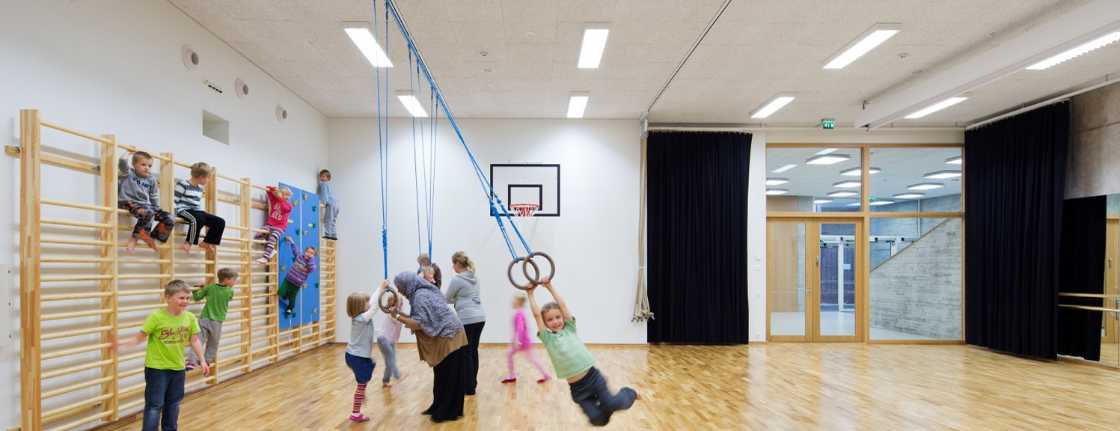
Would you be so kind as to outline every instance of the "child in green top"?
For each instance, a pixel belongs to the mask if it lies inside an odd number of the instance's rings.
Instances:
[[[198,323],[201,331],[199,335],[200,341],[205,347],[204,356],[207,363],[212,364],[216,361],[216,356],[222,332],[222,326],[227,314],[228,306],[235,292],[232,287],[237,284],[239,277],[237,271],[231,268],[223,268],[218,271],[218,283],[211,284],[193,292],[193,301],[200,301],[206,297],[206,302],[199,317]],[[192,353],[188,359],[187,370],[194,369],[199,359]]]
[[[594,358],[576,333],[576,323],[562,298],[554,289],[549,279],[542,283],[556,301],[547,303],[542,310],[535,301],[535,286],[528,291],[528,297],[538,328],[546,328],[539,331],[538,335],[547,351],[558,377],[566,380],[569,384],[572,398],[581,408],[594,426],[605,426],[614,412],[629,409],[638,397],[637,392],[628,387],[622,387],[618,393],[613,394],[609,391],[606,379],[594,366]]]
[[[195,316],[186,310],[191,298],[190,286],[180,280],[173,280],[165,286],[164,295],[167,305],[166,309],[159,309],[150,314],[137,335],[119,343],[114,338],[112,348],[115,350],[122,346],[134,346],[147,342],[145,361],[145,400],[142,430],[156,431],[162,422],[163,429],[176,429],[180,402],[183,398],[186,375],[184,349],[188,342],[196,355],[202,356],[202,347],[197,336],[199,329]],[[209,365],[204,360],[200,365],[204,375],[209,375]]]

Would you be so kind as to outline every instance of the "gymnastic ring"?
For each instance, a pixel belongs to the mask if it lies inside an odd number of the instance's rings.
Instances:
[[[523,273],[532,285],[540,285],[547,281],[551,281],[555,274],[556,268],[555,262],[547,253],[537,251],[524,258],[526,263],[522,265]],[[540,277],[541,273],[538,265],[532,260],[536,257],[542,257],[549,262],[550,272],[547,278],[542,281]],[[531,265],[533,267],[535,276],[531,276],[527,267]]]
[[[519,262],[528,262],[535,267],[537,266],[533,263],[525,258],[521,257],[517,257],[511,261],[507,269],[507,276],[509,280],[514,287],[520,290],[528,290],[535,287],[536,283],[534,283],[530,278],[528,283],[524,285],[519,284],[514,280],[513,273],[513,269],[515,265]]]
[[[395,300],[398,305],[400,302],[400,294],[396,290],[392,289],[386,289],[381,292],[378,298],[377,304],[381,311],[387,314],[392,315],[395,307],[390,307],[385,304],[386,294],[390,294]],[[410,316],[406,313],[402,312],[397,312],[397,314],[405,316]]]

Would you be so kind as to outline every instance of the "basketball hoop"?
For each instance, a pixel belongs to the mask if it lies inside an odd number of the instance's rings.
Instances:
[[[511,203],[509,207],[513,214],[519,217],[531,217],[539,208],[539,204],[527,203]]]

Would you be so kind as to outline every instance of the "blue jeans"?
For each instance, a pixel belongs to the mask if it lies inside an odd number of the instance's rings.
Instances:
[[[382,336],[377,338],[378,345],[385,362],[385,368],[383,380],[383,383],[389,383],[391,378],[400,378],[400,373],[396,363],[396,358],[395,345],[385,337]]]
[[[324,236],[335,238],[337,237],[336,222],[339,212],[339,206],[327,204],[324,209],[323,224],[322,224]]]
[[[588,418],[591,424],[595,426],[605,426],[615,411],[630,409],[637,396],[637,392],[628,387],[624,387],[616,394],[611,394],[608,388],[606,378],[593,366],[582,379],[570,384],[570,390],[572,398],[581,408]]]
[[[184,390],[186,370],[165,370],[149,368],[145,368],[145,404],[143,412],[143,431],[156,431],[160,429],[164,431],[177,431],[177,421],[179,410],[179,405],[184,396]],[[162,428],[160,428],[161,422],[162,415]]]

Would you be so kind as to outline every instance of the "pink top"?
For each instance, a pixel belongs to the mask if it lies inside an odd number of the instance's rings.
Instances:
[[[276,188],[269,186],[266,193],[269,203],[269,210],[266,225],[282,230],[286,229],[289,221],[289,216],[292,210],[292,205],[285,199],[274,196],[272,192]]]
[[[402,325],[400,322],[394,319],[389,315],[382,312],[378,321],[374,327],[378,331],[378,335],[386,338],[391,342],[395,344],[399,341],[400,333]]]
[[[515,313],[513,321],[514,327],[514,340],[517,344],[517,349],[527,349],[531,348],[532,344],[531,338],[527,326],[527,319],[525,311],[522,309],[518,309]]]

